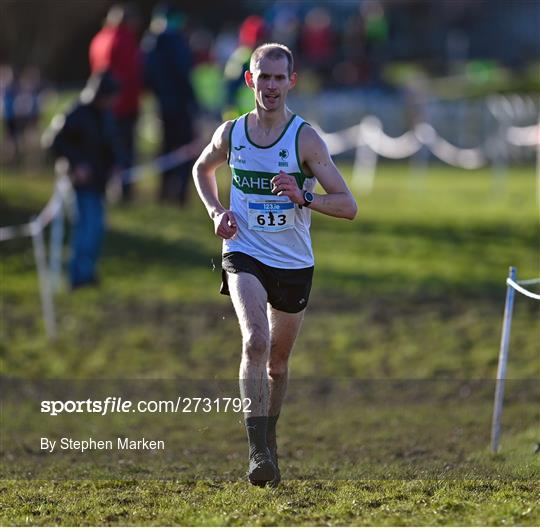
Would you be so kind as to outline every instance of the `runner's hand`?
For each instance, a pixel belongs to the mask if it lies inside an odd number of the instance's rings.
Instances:
[[[271,180],[272,186],[272,193],[276,194],[279,196],[286,196],[290,198],[292,202],[302,205],[304,201],[302,190],[298,186],[296,179],[283,171],[279,171],[281,172]]]
[[[224,239],[229,239],[233,237],[237,232],[237,224],[233,214],[231,211],[226,210],[222,213],[218,215],[213,219],[214,221],[215,231],[216,235]]]

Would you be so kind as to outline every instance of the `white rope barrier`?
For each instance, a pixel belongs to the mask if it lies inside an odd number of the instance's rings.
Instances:
[[[63,202],[67,200],[69,194],[72,190],[72,186],[68,176],[64,174],[56,182],[54,192],[41,212],[30,222],[19,225],[0,227],[0,242],[6,241],[21,237],[30,237],[37,231],[41,231],[47,227],[55,217],[61,207]],[[159,157],[147,163],[138,165],[120,172],[119,176],[125,182],[135,182],[140,180],[146,176],[147,171],[154,168],[163,171],[167,170],[193,159],[200,151],[200,142],[192,142],[174,151]]]
[[[520,280],[516,282],[520,285],[531,285],[540,284],[540,278],[535,278],[534,279],[524,280]]]
[[[359,124],[334,133],[326,133],[318,126],[314,125],[327,145],[331,155],[339,154],[356,148],[356,158],[353,173],[358,176],[362,171],[363,162],[367,162],[365,187],[370,190],[373,185],[373,171],[377,156],[393,159],[402,159],[410,157],[419,152],[424,146],[441,161],[450,165],[466,169],[477,169],[487,164],[488,158],[482,148],[460,148],[453,145],[438,134],[432,125],[425,123],[418,123],[414,129],[394,138],[384,133],[381,121],[373,116],[366,116]],[[11,240],[15,238],[32,236],[36,230],[43,230],[54,218],[66,197],[66,186],[70,186],[68,178],[64,175],[45,207],[33,221],[20,225],[0,227],[0,242]],[[203,146],[197,140],[172,152],[159,157],[148,163],[138,165],[122,171],[119,175],[123,182],[130,183],[141,180],[150,169],[167,170],[191,160],[198,155]],[[540,147],[540,124],[524,127],[508,127],[506,137],[508,142],[517,146]],[[368,156],[366,148],[372,151],[376,156]],[[490,143],[486,140],[485,147]]]
[[[540,300],[540,295],[529,291],[521,286],[516,282],[510,278],[507,278],[506,283],[516,290],[517,291],[526,296],[533,299]]]
[[[61,270],[62,248],[64,229],[64,209],[72,219],[73,201],[73,188],[67,173],[68,165],[62,162],[55,165],[56,172],[61,175],[56,180],[53,194],[39,214],[28,223],[12,226],[0,227],[0,242],[7,241],[21,237],[31,237],[33,245],[35,262],[37,271],[44,324],[48,338],[54,340],[57,336],[57,332],[53,292],[57,289]],[[193,159],[203,148],[197,140],[172,152],[158,158],[149,163],[139,165],[123,171],[118,175],[125,182],[133,182],[139,180],[145,176],[145,172],[154,167],[162,171],[169,169]],[[44,238],[44,229],[52,223],[50,240],[49,267],[47,261],[47,254]]]
[[[365,143],[380,156],[393,159],[400,159],[407,158],[417,153],[422,148],[422,143],[418,141],[414,131],[409,131],[398,137],[392,137],[385,134],[382,128],[382,123],[378,118],[372,117],[367,117],[361,122],[360,127]]]
[[[322,130],[318,125],[314,124],[314,128],[320,135],[323,140],[326,144],[330,154],[333,155],[341,154],[349,150],[356,148],[359,144],[359,142],[363,143],[359,136],[360,125],[356,125],[340,131],[332,133],[328,133]]]
[[[132,183],[140,180],[144,178],[149,170],[154,169],[161,171],[165,171],[187,162],[193,159],[199,155],[203,147],[198,139],[173,151],[161,156],[149,162],[142,164],[124,170],[119,173],[119,175],[125,183]]]
[[[384,133],[380,119],[373,116],[366,116],[359,124],[337,132],[327,133],[315,124],[314,126],[328,146],[330,154],[335,155],[366,145],[378,155],[392,159],[402,159],[411,157],[415,154],[424,146],[428,148],[430,152],[440,160],[449,165],[465,169],[478,169],[488,164],[490,157],[488,153],[496,138],[488,138],[482,146],[471,148],[461,148],[452,144],[438,134],[433,126],[425,122],[417,124],[414,129],[396,137],[392,137]],[[540,126],[535,125],[526,127],[508,127],[506,136],[508,142],[515,146],[534,147],[540,145]]]
[[[488,159],[482,148],[460,148],[453,145],[438,134],[432,125],[425,123],[418,123],[414,129],[394,138],[384,133],[381,121],[373,116],[366,116],[359,124],[337,132],[327,133],[315,124],[314,128],[318,131],[328,147],[330,154],[336,155],[356,148],[357,159],[355,165],[358,174],[363,158],[369,162],[370,168],[373,163],[372,157],[366,155],[365,146],[379,156],[392,159],[401,159],[408,158],[419,152],[423,146],[427,147],[437,158],[447,164],[466,169],[477,169],[487,164]],[[164,171],[193,159],[200,153],[202,146],[197,140],[172,152],[159,157],[148,163],[138,165],[120,172],[120,176],[125,183],[131,183],[141,180],[151,168]],[[37,218],[28,223],[14,226],[0,227],[0,242],[20,237],[32,236],[35,229],[44,229],[52,220],[61,206],[62,197],[55,192]],[[540,124],[524,127],[508,127],[506,136],[509,143],[517,146],[536,147],[540,146]],[[60,185],[65,189],[67,177],[63,177]],[[369,181],[373,179],[370,174]]]
[[[43,231],[45,227],[49,225],[55,217],[62,206],[63,201],[60,190],[58,188],[58,183],[55,187],[55,191],[53,195],[47,204],[44,208],[38,215],[32,223],[32,229],[33,233]]]
[[[68,200],[68,195],[72,188],[68,176],[62,175],[56,180],[53,194],[43,209],[31,222],[21,225],[1,228],[0,232],[1,242],[21,236],[31,236],[37,272],[42,310],[46,333],[49,339],[55,339],[57,334],[54,301],[53,294],[54,284],[60,274],[61,264],[61,252],[63,233],[63,213],[65,204]],[[51,260],[49,269],[47,265],[47,256],[44,238],[44,230],[51,222],[53,223],[50,254]]]
[[[15,238],[31,236],[32,232],[32,222],[15,226],[0,227],[0,242],[11,240]]]
[[[454,146],[442,138],[438,138],[436,143],[431,146],[431,152],[440,160],[450,165],[461,168],[471,170],[478,169],[486,165],[488,161],[480,149],[461,149]]]
[[[506,140],[513,145],[518,146],[534,147],[540,144],[540,125],[534,125],[526,127],[509,127],[506,132]]]
[[[420,142],[422,144],[429,148],[432,153],[440,160],[450,165],[457,166],[466,169],[477,169],[483,166],[487,163],[487,159],[479,148],[470,148],[464,149],[456,147],[438,135],[434,127],[426,123],[421,123],[416,128],[416,136]]]
[[[455,146],[438,135],[434,127],[427,123],[417,124],[414,129],[394,138],[384,133],[381,121],[374,116],[366,116],[359,124],[338,132],[327,133],[315,125],[332,155],[339,154],[352,149],[356,150],[353,177],[367,192],[373,187],[378,156],[395,159],[408,158],[419,152],[424,146],[443,162],[466,169],[475,169],[487,163],[487,157],[480,148],[463,149]],[[60,170],[62,176],[56,180],[54,192],[43,209],[32,221],[20,225],[0,227],[0,243],[20,237],[32,237],[38,271],[45,322],[48,335],[54,337],[56,332],[49,274],[45,272],[46,254],[43,239],[43,231],[51,222],[56,221],[51,237],[51,269],[53,281],[58,274],[59,260],[61,256],[61,241],[63,234],[63,206],[69,216],[72,210],[73,190],[65,168]],[[150,169],[167,170],[194,159],[202,151],[202,144],[197,140],[146,163],[123,170],[119,176],[124,183],[140,181]],[[506,141],[515,145],[536,147],[540,154],[540,124],[527,127],[507,127]],[[507,282],[509,286],[528,297],[540,300],[540,296],[525,289],[509,278]],[[530,280],[519,284],[537,284]],[[540,168],[539,164],[539,193],[540,189]]]
[[[56,180],[54,192],[41,212],[31,221],[24,224],[5,227],[0,227],[0,242],[6,241],[20,237],[29,237],[42,230],[54,219],[62,205],[65,195],[69,192],[71,185],[68,178],[64,176]]]

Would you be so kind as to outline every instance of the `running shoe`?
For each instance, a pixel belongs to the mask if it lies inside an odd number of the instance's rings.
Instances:
[[[274,482],[276,475],[276,468],[274,464],[270,453],[267,448],[265,452],[256,452],[250,456],[248,478],[252,485],[263,487],[269,482]]]
[[[281,476],[279,467],[278,462],[277,445],[268,447],[271,453],[272,461],[275,467],[275,476],[273,480],[269,482],[269,486],[273,488],[277,487],[281,481]]]

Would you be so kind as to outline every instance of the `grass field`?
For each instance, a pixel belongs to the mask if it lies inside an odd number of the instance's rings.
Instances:
[[[111,461],[77,457],[48,459],[38,453],[29,427],[34,411],[31,399],[3,404],[2,459],[6,479],[0,482],[1,523],[23,525],[202,525],[540,525],[540,455],[533,453],[540,436],[538,381],[540,377],[539,304],[518,295],[514,314],[501,454],[492,457],[488,451],[490,414],[508,266],[515,265],[521,278],[540,276],[540,236],[533,169],[511,169],[504,184],[495,184],[490,170],[468,172],[432,167],[423,178],[411,174],[407,165],[384,165],[378,171],[375,190],[368,196],[357,195],[360,215],[353,223],[314,215],[312,232],[317,264],[310,306],[291,363],[291,393],[280,423],[283,483],[277,491],[253,489],[243,480],[245,448],[239,416],[194,414],[188,419],[138,417],[130,422],[85,423],[88,419],[33,425],[51,435],[63,424],[81,437],[90,426],[96,431],[147,428],[170,439],[173,453],[150,461],[144,457]],[[226,385],[237,376],[240,336],[229,300],[218,294],[220,246],[197,199],[184,211],[154,203],[154,178],[143,181],[135,205],[111,207],[99,289],[70,293],[63,287],[56,296],[59,339],[49,343],[44,336],[31,240],[23,239],[2,244],[2,374],[19,379],[65,379],[64,385],[75,385],[74,379],[131,380],[131,391],[140,387],[141,379],[220,380]],[[26,221],[44,205],[53,184],[50,173],[6,172],[2,176],[0,226]]]

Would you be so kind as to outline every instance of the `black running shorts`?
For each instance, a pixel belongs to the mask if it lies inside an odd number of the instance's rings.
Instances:
[[[269,302],[274,309],[289,313],[296,313],[302,311],[307,305],[311,289],[314,267],[298,269],[283,269],[269,266],[242,252],[228,252],[223,255],[222,262],[222,282],[220,293],[230,295],[227,279],[227,273],[236,273],[243,272],[251,274],[257,277],[267,292]]]

